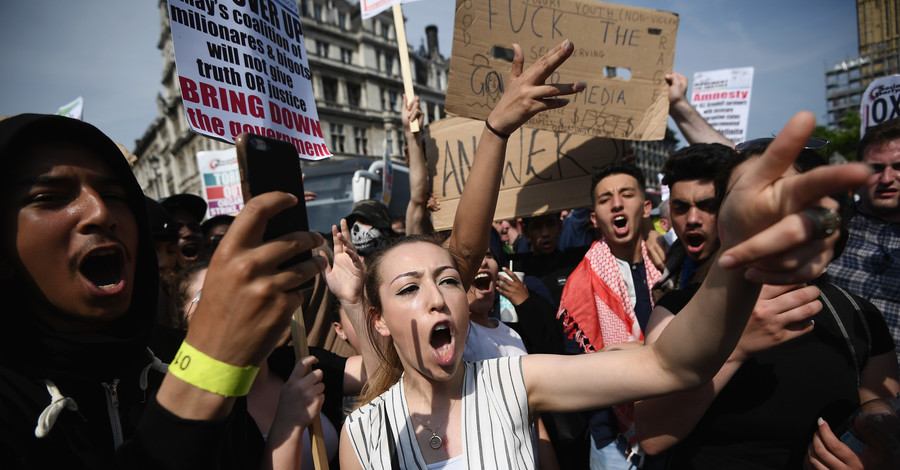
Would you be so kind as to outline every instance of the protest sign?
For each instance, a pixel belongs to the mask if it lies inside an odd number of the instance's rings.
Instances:
[[[864,136],[868,127],[874,126],[895,118],[900,118],[900,75],[893,75],[875,79],[867,88],[862,98],[860,109],[861,124],[860,137]]]
[[[404,3],[409,3],[416,0],[359,0],[362,19],[367,19],[375,16],[390,7]]]
[[[694,74],[691,96],[692,104],[707,122],[717,131],[736,144],[746,140],[753,74],[753,67],[746,67],[702,72],[698,72]]]
[[[243,131],[290,142],[296,147],[301,158],[316,160],[332,155],[325,144],[315,105],[302,27],[295,2],[288,0],[255,0],[224,2],[213,0],[198,2],[187,0],[168,0],[168,8],[180,88],[187,120],[194,132],[229,142]]]
[[[80,120],[84,119],[83,118],[83,103],[84,101],[82,96],[80,96],[73,101],[63,106],[58,109],[56,114],[59,115]]]
[[[575,208],[590,206],[591,178],[596,169],[609,162],[623,159],[626,154],[626,143],[620,140],[573,134],[568,134],[532,128],[522,128],[510,136],[503,169],[495,220],[510,219]],[[441,120],[426,126],[425,140],[428,170],[432,193],[440,203],[441,209],[433,214],[435,230],[444,230],[452,226],[461,194],[472,165],[478,141],[484,128],[483,121],[454,117]]]
[[[541,113],[531,119],[527,126],[553,131],[636,140],[658,140],[664,138],[668,112],[667,86],[664,76],[673,68],[678,16],[668,12],[590,1],[560,0],[499,0],[485,1],[457,0],[446,107],[448,113],[476,119],[485,119],[499,100],[507,83],[512,59],[512,43],[522,46],[526,68],[567,38],[574,43],[574,53],[546,82],[551,83],[586,82],[586,90],[572,96],[566,107]]]
[[[207,210],[206,219],[219,215],[235,215],[243,209],[243,201],[239,169],[234,148],[215,151],[202,151],[197,153],[196,157],[202,185],[202,194],[207,203]]]

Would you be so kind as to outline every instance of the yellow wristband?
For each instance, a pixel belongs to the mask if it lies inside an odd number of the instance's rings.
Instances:
[[[196,387],[219,395],[231,397],[246,396],[259,370],[259,366],[250,366],[240,367],[225,363],[215,359],[194,348],[185,341],[181,345],[173,361],[169,367],[169,371],[176,377]]]

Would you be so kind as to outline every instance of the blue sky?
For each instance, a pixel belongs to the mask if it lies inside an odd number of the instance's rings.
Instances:
[[[30,0],[7,2],[0,17],[0,63],[4,64],[0,82],[0,115],[28,112],[51,112],[79,96],[85,96],[85,118],[130,149],[157,116],[156,95],[161,92],[162,58],[156,47],[161,29],[157,0],[128,1],[96,0]],[[856,2],[852,0],[741,1],[715,0],[631,0],[618,3],[679,13],[680,21],[676,45],[675,70],[692,79],[693,72],[745,66],[755,67],[748,137],[768,136],[778,131],[797,110],[808,109],[825,121],[824,70],[835,62],[857,54]],[[450,57],[454,0],[423,0],[404,5],[410,44],[419,47],[427,24],[438,24],[441,53]]]

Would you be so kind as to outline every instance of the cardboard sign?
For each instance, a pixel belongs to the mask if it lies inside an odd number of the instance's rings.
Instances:
[[[692,104],[707,122],[717,131],[736,144],[746,140],[747,132],[753,74],[753,67],[747,67],[694,73],[691,97]]]
[[[678,17],[675,13],[590,1],[560,0],[457,0],[446,109],[451,114],[485,120],[502,95],[508,80],[512,57],[512,43],[522,46],[526,68],[568,37],[574,44],[574,53],[546,82],[551,83],[585,82],[587,86],[584,91],[570,97],[572,101],[566,107],[541,113],[527,122],[530,127],[561,132],[635,140],[659,140],[664,137],[668,111],[667,87],[664,76],[673,68]],[[614,79],[611,68],[617,70]]]
[[[207,210],[206,219],[219,215],[235,215],[243,209],[243,199],[241,187],[240,175],[235,148],[222,150],[198,152],[196,157],[202,185],[202,194],[207,203]]]
[[[316,160],[329,157],[332,153],[327,149],[316,110],[302,27],[296,3],[288,0],[254,0],[241,2],[168,0],[168,11],[181,93],[188,123],[194,132],[231,143],[243,131],[291,142],[296,147],[301,158]]]
[[[521,128],[510,137],[502,175],[499,197],[494,219],[499,220],[530,216],[591,205],[590,190],[592,175],[601,165],[625,158],[627,150],[625,142],[613,139],[563,133],[532,128]],[[441,209],[432,214],[435,230],[451,229],[461,194],[473,162],[478,141],[484,128],[484,122],[463,118],[446,118],[427,126],[425,140],[428,170],[432,193],[440,201]]]
[[[864,136],[868,127],[872,127],[892,119],[900,118],[900,75],[893,75],[875,79],[867,88],[862,98],[860,109],[861,124],[860,137]]]

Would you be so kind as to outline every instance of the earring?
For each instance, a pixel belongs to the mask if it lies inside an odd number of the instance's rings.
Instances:
[[[340,336],[342,340],[347,340],[347,337],[345,333],[341,333]]]

